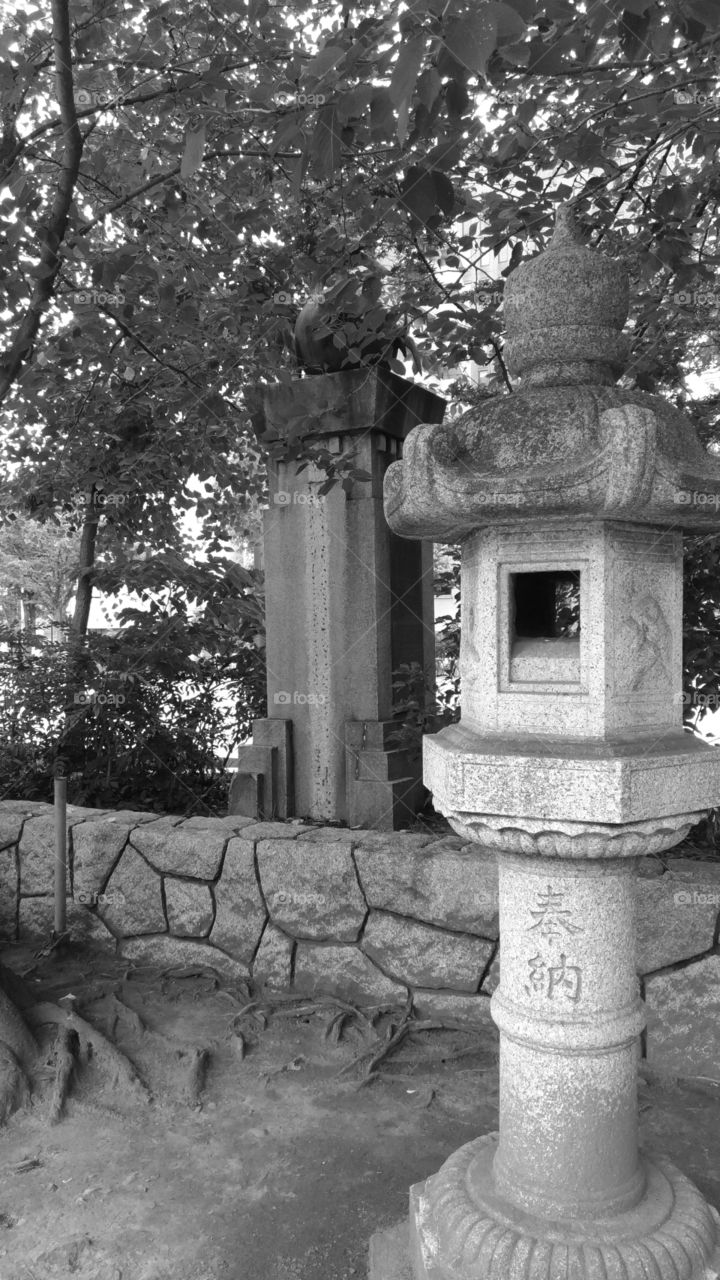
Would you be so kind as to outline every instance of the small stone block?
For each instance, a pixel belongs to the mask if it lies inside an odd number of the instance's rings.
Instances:
[[[229,810],[232,815],[241,815],[256,819],[262,820],[264,813],[265,779],[262,773],[258,774],[237,772],[231,783],[229,794]]]
[[[407,1219],[403,1219],[397,1226],[376,1232],[371,1238],[369,1249],[369,1259],[368,1280],[413,1280],[409,1252],[409,1228]]]

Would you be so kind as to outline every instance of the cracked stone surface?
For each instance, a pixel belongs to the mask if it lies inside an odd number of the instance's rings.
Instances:
[[[351,946],[323,946],[299,941],[296,951],[294,989],[305,994],[335,994],[351,1002],[362,1004],[393,1002],[404,1004],[407,998],[407,986],[385,976],[366,955]]]
[[[110,901],[99,904],[99,914],[118,935],[126,936],[166,931],[166,924],[162,903],[160,878],[155,872],[132,847],[128,846],[123,854],[104,891],[105,895]]]
[[[166,934],[142,938],[123,940],[120,945],[120,953],[125,957],[138,963],[156,966],[160,968],[171,968],[176,966],[203,965],[213,967],[224,977],[234,980],[246,980],[250,974],[247,966],[205,942],[176,938]]]
[[[292,967],[293,941],[272,924],[268,922],[264,930],[252,968],[254,980],[272,990],[287,991],[291,985]]]
[[[445,1020],[474,1027],[486,1028],[496,1042],[498,1038],[498,1031],[490,1012],[490,998],[482,994],[475,995],[471,994],[465,995],[448,990],[430,990],[414,989],[413,1004],[419,1018],[425,1020]]]
[[[686,860],[675,858],[667,861],[667,870],[663,876],[638,881],[637,965],[639,973],[645,974],[685,959],[689,959],[712,946],[720,908],[720,863],[700,862],[690,866]]]
[[[432,923],[444,928],[494,938],[498,936],[498,906],[497,869],[494,857],[469,845],[459,848],[441,842],[408,849],[390,843],[386,846],[360,847],[355,854],[362,886],[369,905]]]
[[[367,912],[348,844],[343,841],[289,841],[272,839],[259,841],[257,848],[260,880],[272,921],[292,936],[352,943],[357,940]]]
[[[163,819],[131,832],[131,843],[160,872],[211,880],[217,876],[228,835],[227,829],[216,824],[191,826],[189,822],[179,826]]]
[[[103,820],[90,824],[81,824],[73,830],[73,886],[75,895],[82,893],[90,895],[102,892],[112,869],[126,844],[130,834],[136,824],[132,820],[124,822]]]
[[[702,1076],[720,1081],[720,956],[712,955],[680,969],[650,977],[646,986],[647,1035],[647,1057],[650,1065],[679,1076]]]
[[[14,940],[16,927],[16,909],[18,893],[18,871],[15,847],[11,846],[0,850],[0,938],[5,941]]]
[[[243,837],[234,837],[229,840],[223,866],[222,877],[215,889],[216,909],[215,921],[210,935],[212,943],[226,951],[237,960],[247,965],[252,960],[267,918],[267,913],[256,878],[254,855],[254,844]]]
[[[212,897],[207,885],[182,880],[168,876],[164,877],[164,886],[168,926],[171,933],[180,936],[199,937],[207,935],[212,927],[214,914]]]
[[[362,941],[363,950],[386,972],[398,978],[402,977],[412,985],[434,988],[452,988],[458,991],[476,992],[484,970],[492,954],[493,943],[477,938],[445,932],[415,921],[373,910],[369,918]]]

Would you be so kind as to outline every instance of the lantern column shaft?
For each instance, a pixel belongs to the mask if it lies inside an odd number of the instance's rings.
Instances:
[[[645,1023],[634,963],[636,859],[584,862],[499,853],[500,930],[503,941],[503,961],[500,985],[492,1000],[492,1014],[500,1029],[500,1140],[493,1168],[496,1193],[527,1212],[550,1217],[595,1217],[624,1211],[640,1200],[645,1184],[638,1156],[636,1082],[639,1033]]]

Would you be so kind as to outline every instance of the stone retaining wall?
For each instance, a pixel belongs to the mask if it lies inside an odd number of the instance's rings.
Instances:
[[[227,977],[250,977],[275,989],[310,994],[332,992],[358,1003],[405,1002],[410,989],[418,1015],[482,1024],[496,1034],[488,1007],[499,976],[497,877],[494,861],[457,837],[353,830],[288,823],[260,823],[240,817],[182,819],[128,811],[104,811],[68,806],[69,891],[68,923],[75,937],[101,942],[134,962],[172,965],[199,962],[211,965]],[[647,1003],[647,1056],[654,1066],[684,1075],[720,1076],[720,863],[669,857],[643,859],[638,899],[638,970]],[[53,924],[54,816],[49,803],[0,801],[0,938],[6,941],[48,938]]]

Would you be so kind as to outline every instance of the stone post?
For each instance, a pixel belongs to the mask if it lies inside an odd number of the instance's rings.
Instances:
[[[400,456],[407,432],[421,420],[441,422],[445,403],[431,392],[379,367],[309,377],[262,387],[253,398],[255,428],[265,445],[302,440],[335,455],[354,451],[353,466],[370,477],[320,493],[326,474],[313,464],[299,470],[294,460],[269,462],[269,504],[264,523],[268,719],[257,723],[251,747],[241,749],[234,812],[255,812],[260,795],[253,780],[249,795],[246,777],[256,768],[263,779],[265,817],[297,815],[358,826],[393,829],[410,822],[422,798],[421,766],[394,742],[392,673],[403,663],[418,663],[425,672],[429,689],[434,691],[434,621],[431,543],[409,543],[390,532],[383,512],[382,491],[385,469]],[[277,748],[282,733],[281,766],[272,782],[272,760],[261,752]]]
[[[424,779],[455,830],[498,861],[502,969],[490,1009],[500,1031],[500,1133],[481,1136],[450,1156],[439,1172],[411,1190],[409,1220],[371,1242],[370,1280],[714,1280],[720,1265],[720,1217],[682,1172],[639,1148],[636,1091],[638,1038],[645,1022],[635,963],[635,881],[640,857],[672,848],[720,797],[720,754],[682,731],[682,569],[680,528],[717,528],[720,467],[704,453],[683,415],[657,398],[615,388],[626,354],[627,279],[620,265],[581,246],[569,209],[562,209],[548,250],[513,273],[505,286],[508,367],[522,386],[447,426],[421,426],[408,438],[403,462],[389,470],[384,490],[389,523],[404,536],[463,539],[462,721],[425,740]]]

